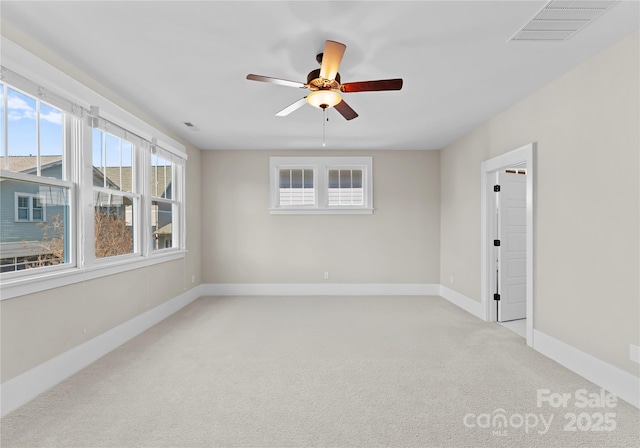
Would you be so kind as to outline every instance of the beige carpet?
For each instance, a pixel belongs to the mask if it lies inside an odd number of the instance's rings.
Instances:
[[[499,325],[484,323],[438,297],[240,297],[232,298],[202,298],[2,420],[1,447],[509,447],[640,447],[640,411],[619,400],[616,407],[577,409],[575,393],[599,393],[601,389],[527,347],[523,339]],[[571,394],[566,407],[553,408],[546,402],[538,408],[535,400],[539,389]],[[506,417],[506,426],[499,424],[498,414]],[[570,413],[579,418],[572,426]]]

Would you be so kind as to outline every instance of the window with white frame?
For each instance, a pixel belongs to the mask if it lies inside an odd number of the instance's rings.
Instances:
[[[287,168],[281,167],[278,174],[279,180],[278,204],[282,206],[313,206],[316,202],[314,178],[314,169]]]
[[[46,221],[46,207],[43,198],[36,194],[16,192],[15,195],[15,222],[41,222]]]
[[[28,269],[73,266],[74,259],[70,246],[69,198],[74,185],[67,174],[66,165],[69,140],[65,138],[66,112],[16,87],[4,82],[0,84],[0,185],[0,254],[1,273]]]
[[[108,275],[121,263],[123,269],[131,269],[137,261],[143,265],[185,256],[183,174],[186,158],[183,147],[176,149],[164,144],[172,140],[160,134],[163,140],[161,144],[154,138],[144,138],[126,127],[126,120],[117,124],[102,117],[98,108],[87,109],[78,105],[78,97],[72,100],[62,97],[3,66],[0,91],[0,281],[3,285],[3,298],[19,295],[25,278],[39,281],[46,290],[46,282],[54,279],[49,272],[63,269],[65,282],[72,283],[76,280],[65,272],[83,267],[92,267],[93,276]],[[139,126],[153,132],[152,128],[133,117],[114,109],[109,113],[129,117]],[[95,93],[74,84],[72,90],[87,93],[87,98],[96,99]],[[91,204],[89,209],[78,204]]]
[[[356,214],[373,214],[372,167],[372,157],[270,157],[270,214]]]
[[[151,216],[150,230],[151,240],[151,249],[155,251],[175,248],[181,225],[180,216],[182,207],[180,198],[182,194],[179,181],[182,176],[182,164],[169,154],[156,148],[152,153],[150,159]]]
[[[139,240],[136,223],[138,204],[137,186],[134,181],[134,152],[135,148],[133,144],[95,127],[92,131],[92,174],[94,214],[94,258],[103,258],[139,252]]]

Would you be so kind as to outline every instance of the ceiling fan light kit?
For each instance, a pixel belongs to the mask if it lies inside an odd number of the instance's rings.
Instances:
[[[336,91],[330,90],[318,90],[310,93],[306,98],[307,103],[313,106],[321,109],[325,109],[330,108],[335,106],[342,101],[342,97]]]
[[[347,120],[351,120],[359,116],[342,98],[341,93],[372,91],[401,90],[403,83],[401,78],[372,81],[356,82],[341,84],[341,79],[338,70],[346,48],[344,44],[327,39],[325,43],[324,52],[316,56],[316,60],[321,64],[320,69],[313,70],[307,75],[307,84],[275,78],[252,74],[247,75],[248,80],[257,81],[298,88],[305,88],[312,91],[308,95],[277,113],[280,117],[288,115],[302,106],[305,102],[313,106],[324,110],[333,107]]]

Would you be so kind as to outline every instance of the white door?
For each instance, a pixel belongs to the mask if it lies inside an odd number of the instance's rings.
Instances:
[[[502,322],[507,321],[526,318],[526,175],[523,170],[514,170],[499,171],[498,178],[500,189],[498,196],[498,232],[500,245],[496,247],[498,256],[498,280],[497,285],[500,298],[498,302],[498,321]]]

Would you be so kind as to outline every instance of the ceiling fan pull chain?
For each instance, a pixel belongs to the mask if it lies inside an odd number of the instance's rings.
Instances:
[[[327,108],[324,108],[323,111],[323,139],[322,146],[325,147],[326,145],[326,122],[328,121],[327,114]]]

